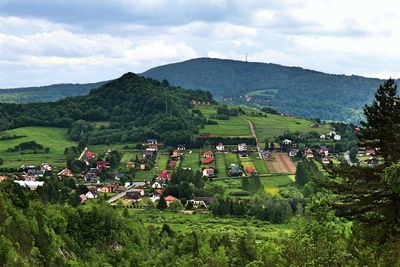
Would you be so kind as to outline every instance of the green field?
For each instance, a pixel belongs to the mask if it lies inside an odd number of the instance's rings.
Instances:
[[[167,154],[161,154],[161,152],[158,152],[155,166],[157,168],[156,171],[158,175],[162,170],[166,169],[169,158],[169,155]]]
[[[258,154],[256,153],[251,153],[250,156],[251,157],[255,167],[257,170],[258,174],[264,175],[262,174],[268,174],[269,172],[268,167],[267,169],[266,161],[264,159],[258,158]]]
[[[270,139],[278,136],[283,134],[285,131],[307,133],[313,131],[320,133],[326,133],[330,131],[330,128],[327,126],[321,126],[317,128],[312,127],[313,123],[307,120],[292,117],[268,114],[267,117],[244,116],[249,119],[254,125],[259,142],[264,142],[268,138]]]
[[[238,158],[237,154],[231,153],[226,153],[228,154],[224,154],[225,160],[226,165],[235,164],[239,164]]]
[[[221,177],[227,176],[227,172],[226,165],[225,161],[224,154],[216,154],[216,166],[218,170],[218,176]]]
[[[272,195],[278,195],[280,190],[280,187],[284,187],[288,185],[293,185],[294,183],[290,176],[284,175],[277,175],[273,176],[269,176],[261,177],[261,181],[264,186],[264,191]]]
[[[76,143],[67,140],[67,129],[63,128],[45,127],[24,127],[1,132],[1,136],[10,135],[27,136],[11,140],[6,140],[0,141],[0,158],[4,158],[4,164],[0,167],[13,168],[18,167],[23,164],[39,165],[41,163],[47,162],[56,166],[62,167],[66,165],[64,151],[65,147],[75,146]],[[20,156],[18,152],[6,152],[7,149],[18,145],[23,142],[27,142],[28,141],[36,141],[37,143],[50,148],[50,154],[39,153],[21,154]]]
[[[200,160],[199,152],[192,151],[192,153],[186,152],[184,153],[183,158],[182,165],[181,163],[182,168],[190,168],[194,171],[196,171],[200,170],[199,160]]]
[[[157,212],[153,209],[149,210],[129,209],[129,213],[135,221],[140,221],[147,227],[152,226],[161,229],[164,224],[168,224],[174,232],[181,233],[190,233],[195,229],[199,231],[205,231],[223,233],[246,233],[250,231],[255,235],[258,240],[265,239],[278,239],[283,233],[287,233],[290,229],[288,224],[272,224],[247,217],[246,218],[220,217],[217,218],[210,214],[185,214],[169,211]]]
[[[249,128],[248,122],[242,117],[230,117],[230,120],[222,120],[212,119],[219,123],[216,125],[206,125],[205,128],[200,130],[200,133],[209,133],[213,135],[220,136],[251,136],[251,132]],[[210,115],[216,113],[217,106],[200,106],[196,108],[199,109],[207,119],[210,119]]]

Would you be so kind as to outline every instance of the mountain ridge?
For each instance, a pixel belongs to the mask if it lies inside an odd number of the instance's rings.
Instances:
[[[307,118],[313,118],[317,117],[327,120],[335,120],[357,122],[362,118],[362,109],[365,104],[372,101],[376,88],[384,81],[377,78],[369,78],[357,75],[331,74],[294,66],[290,67],[272,63],[250,62],[224,59],[206,58],[198,58],[156,67],[148,70],[142,74],[147,77],[159,80],[167,79],[172,85],[193,89],[209,90],[216,99],[226,103],[241,104],[259,107],[268,106],[285,113]]]

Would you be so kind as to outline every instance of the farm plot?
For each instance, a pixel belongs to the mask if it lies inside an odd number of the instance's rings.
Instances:
[[[291,161],[290,157],[285,153],[276,153],[275,156],[275,160],[273,161],[269,161],[267,162],[267,166],[271,173],[284,173],[289,174],[294,173],[296,172],[296,168],[295,164]]]
[[[262,175],[264,174],[268,174],[269,172],[268,168],[267,167],[267,162],[263,159],[259,158],[257,153],[251,153],[251,157],[255,167],[256,168],[258,173]]]
[[[231,153],[226,153],[228,154],[224,154],[224,157],[226,165],[235,164],[239,164],[239,162],[237,154]]]
[[[165,169],[166,169],[168,160],[169,160],[169,155],[167,154],[163,154],[159,152],[160,153],[157,153],[156,163],[155,166],[157,169],[156,171],[160,172]]]
[[[293,180],[289,176],[285,175],[278,175],[274,176],[271,176],[261,177],[261,181],[264,186],[264,189],[266,193],[273,195],[279,195],[280,189],[293,184]]]
[[[181,167],[184,168],[190,168],[195,172],[199,170],[200,170],[200,166],[199,161],[200,163],[200,157],[199,152],[195,152],[193,151],[192,153],[186,152],[184,153]]]
[[[218,170],[218,176],[222,177],[227,176],[227,172],[226,165],[225,161],[224,154],[217,154],[215,155],[216,161],[216,167]]]

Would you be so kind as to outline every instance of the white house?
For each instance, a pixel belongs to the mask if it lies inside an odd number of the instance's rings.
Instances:
[[[284,145],[289,145],[293,142],[292,141],[288,139],[284,139],[281,143]]]
[[[98,197],[97,192],[94,190],[89,190],[86,194],[86,198],[89,199],[94,199]]]
[[[335,135],[334,136],[334,140],[339,141],[341,140],[341,136],[337,134]]]
[[[326,139],[326,135],[324,134],[323,133],[320,137],[320,139]]]
[[[161,185],[159,182],[154,182],[151,187],[154,188],[158,189],[163,187]]]
[[[214,169],[210,168],[207,168],[203,170],[203,176],[208,177],[213,176],[214,174]]]
[[[242,143],[238,144],[238,151],[247,151],[247,145],[245,143]]]
[[[216,150],[219,151],[224,151],[225,149],[224,145],[221,143],[220,143],[216,146]]]
[[[24,187],[28,187],[32,190],[36,190],[38,188],[36,187],[42,186],[44,185],[44,181],[30,181],[32,180],[25,181],[15,180],[14,182],[19,184],[19,185]]]

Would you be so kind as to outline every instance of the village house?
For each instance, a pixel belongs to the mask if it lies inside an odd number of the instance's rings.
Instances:
[[[234,164],[230,164],[229,169],[229,176],[241,176],[243,174],[239,166],[240,165]]]
[[[320,146],[317,150],[316,152],[321,155],[325,157],[328,157],[329,153],[329,148],[326,146]]]
[[[71,170],[67,168],[64,169],[58,173],[58,176],[71,177],[73,176],[73,174]]]
[[[320,135],[320,139],[322,140],[326,139],[326,135],[325,134],[321,134],[323,135]]]
[[[9,177],[7,176],[0,176],[0,182],[2,182],[8,180]]]
[[[87,159],[93,159],[95,157],[95,153],[93,152],[88,151],[84,154]]]
[[[142,195],[140,190],[132,190],[134,189],[127,191],[126,194],[126,198],[130,199],[134,201],[141,201],[141,200],[144,195],[144,191],[143,190],[143,195]]]
[[[140,170],[146,170],[146,165],[144,164],[140,164]]]
[[[296,149],[291,149],[289,152],[289,156],[292,157],[296,157],[298,153],[298,150]]]
[[[180,158],[182,153],[181,150],[176,149],[174,150],[173,151],[173,152],[171,156],[173,158]]]
[[[324,157],[322,160],[322,162],[324,165],[328,165],[330,163],[330,159],[328,157]]]
[[[203,159],[202,163],[205,164],[211,164],[214,160],[214,155],[212,151],[204,151],[202,155]]]
[[[80,196],[79,194],[79,197],[81,204],[85,202],[87,199],[86,195],[85,194],[81,194]]]
[[[304,152],[306,158],[308,158],[309,159],[314,157],[313,151],[309,148]]]
[[[111,193],[116,192],[114,191],[118,188],[117,187],[116,185],[106,185],[100,188],[99,189],[100,192],[105,193]]]
[[[247,150],[247,145],[245,143],[242,143],[238,144],[238,151],[241,152],[246,152]]]
[[[90,189],[86,194],[86,198],[89,199],[96,199],[98,197],[97,193],[95,189]]]
[[[158,144],[158,140],[156,139],[147,139],[147,144],[150,145],[157,145]]]
[[[39,187],[44,185],[44,181],[38,181],[26,180],[28,181],[22,180],[15,180],[14,182],[19,184],[19,185],[23,187],[27,187],[31,190],[35,190]]]
[[[99,170],[96,168],[91,168],[84,176],[84,180],[89,181],[93,181],[97,179],[97,175],[99,174]]]
[[[194,199],[190,200],[193,204],[193,207],[198,208],[207,208],[207,205],[210,205],[212,203],[213,199],[213,197],[194,197]]]
[[[162,188],[162,185],[158,182],[157,181],[153,183],[151,187],[154,188],[158,188],[156,189]]]
[[[158,146],[156,145],[148,145],[148,148],[147,146],[146,151],[155,151],[153,152],[158,151]]]
[[[213,152],[211,151],[205,151],[205,153],[204,151],[202,155],[203,157],[204,158],[213,158],[214,156]]]
[[[171,205],[169,204],[175,201],[178,200],[178,199],[170,195],[166,197],[165,196],[165,200],[168,206]]]
[[[334,136],[334,140],[339,141],[341,140],[341,136],[337,134],[335,135]]]
[[[246,167],[245,171],[247,172],[245,173],[251,174],[255,173],[255,172],[254,168],[253,168],[249,166],[250,167]]]
[[[203,170],[203,176],[206,177],[213,177],[215,173],[214,169],[212,168],[207,168]]]
[[[171,160],[168,165],[169,168],[171,169],[175,167],[177,162],[176,160]]]
[[[375,149],[366,149],[365,151],[365,155],[368,156],[374,156],[375,154]]]
[[[116,173],[114,178],[116,179],[114,180],[118,180],[118,181],[125,177],[125,174],[121,172],[117,172],[119,173]]]
[[[109,165],[106,161],[101,160],[103,161],[97,161],[96,166],[97,169],[100,170],[104,170],[111,167]]]
[[[126,168],[134,168],[135,166],[135,162],[130,161],[126,163]]]
[[[288,139],[284,139],[281,143],[284,145],[286,145],[286,146],[291,144],[292,142],[292,141]]]
[[[163,194],[163,190],[159,189],[156,189],[152,194],[151,196],[151,200],[154,202],[160,199],[160,198]]]
[[[183,151],[187,148],[186,147],[185,144],[178,144],[177,147],[178,150]]]
[[[171,178],[172,176],[173,175],[166,170],[163,170],[159,175],[158,177],[157,177],[159,181],[169,181]]]
[[[143,157],[143,158],[150,159],[154,157],[156,153],[155,151],[150,151],[146,150],[145,152],[144,150]]]
[[[218,143],[220,144],[216,145],[216,149],[218,152],[222,152],[225,151],[225,148],[223,144],[222,143]]]
[[[40,171],[43,173],[47,172],[51,172],[53,168],[52,167],[50,164],[46,163],[42,163],[41,166]]]

